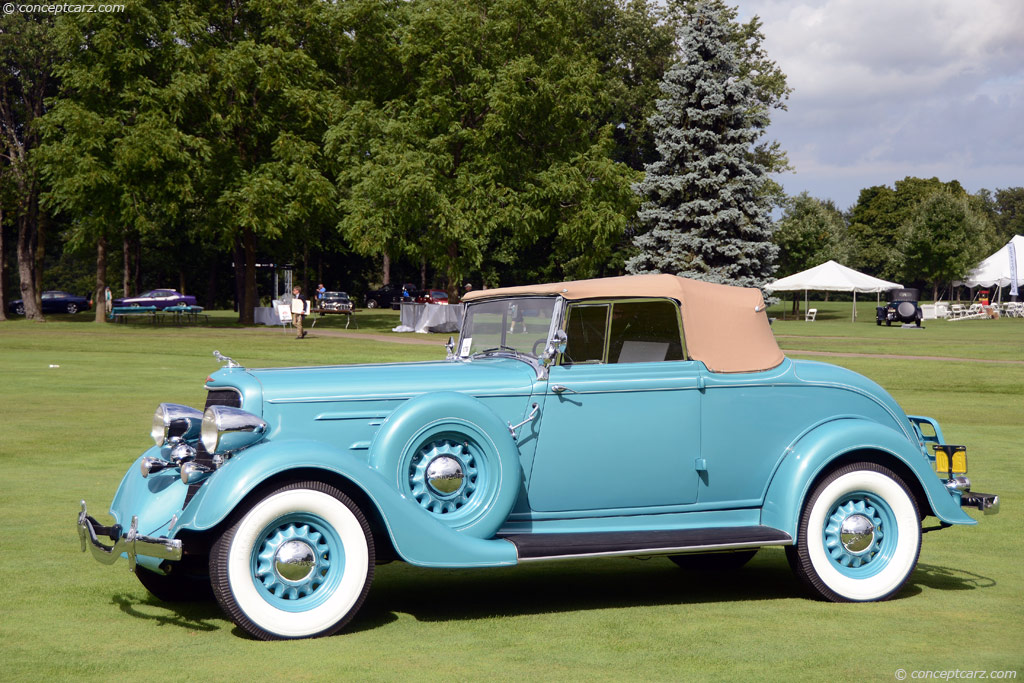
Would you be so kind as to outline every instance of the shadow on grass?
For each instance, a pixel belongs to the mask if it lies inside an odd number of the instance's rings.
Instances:
[[[626,607],[790,599],[804,596],[781,554],[738,571],[713,574],[680,570],[666,558],[586,560],[527,565],[511,568],[471,570],[428,570],[397,564],[378,568],[377,579],[361,612],[347,630],[365,630],[378,627],[394,619],[393,612],[410,614],[419,621],[430,622],[608,609]]]
[[[992,578],[960,569],[924,564],[919,563],[908,583],[916,587],[925,587],[938,590],[955,591],[960,591],[994,587],[998,583]]]
[[[188,630],[210,632],[222,628],[214,620],[222,621],[227,619],[215,601],[188,602],[178,603],[163,602],[151,595],[141,600],[128,593],[113,596],[112,602],[124,613],[130,616],[155,622],[159,626],[174,626]]]
[[[373,631],[398,620],[398,614],[409,614],[420,622],[440,622],[678,604],[727,603],[810,598],[790,570],[781,552],[762,551],[752,564],[740,570],[716,573],[683,571],[665,558],[582,560],[494,569],[431,570],[398,563],[377,567],[375,580],[364,606],[342,633]],[[219,630],[227,619],[215,601],[180,603],[163,603],[151,595],[141,600],[127,593],[115,596],[112,601],[127,615],[189,630],[205,632]],[[916,597],[926,588],[945,591],[959,591],[994,587],[995,579],[955,568],[920,564],[895,600]],[[252,638],[236,626],[231,632],[241,638]]]

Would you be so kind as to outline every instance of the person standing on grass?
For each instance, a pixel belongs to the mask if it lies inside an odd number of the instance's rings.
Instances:
[[[303,328],[303,323],[306,310],[306,303],[301,294],[301,290],[297,285],[292,292],[293,298],[291,303],[292,321],[297,333],[297,339],[301,339],[305,337],[307,333]]]
[[[105,312],[108,318],[112,315],[112,294],[111,290],[109,286],[104,288],[104,298]]]

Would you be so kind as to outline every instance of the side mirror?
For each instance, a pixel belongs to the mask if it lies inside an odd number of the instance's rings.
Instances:
[[[560,329],[555,331],[554,335],[548,340],[547,345],[542,355],[541,360],[545,366],[550,365],[559,353],[564,353],[566,349],[568,337],[564,330]]]

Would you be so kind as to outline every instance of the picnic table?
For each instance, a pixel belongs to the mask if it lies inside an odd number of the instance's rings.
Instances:
[[[127,323],[133,319],[154,324],[159,324],[165,322],[172,322],[176,324],[191,324],[198,323],[201,317],[208,322],[208,316],[202,313],[204,308],[200,306],[178,305],[161,309],[154,306],[127,306],[113,307],[109,317],[116,323]]]

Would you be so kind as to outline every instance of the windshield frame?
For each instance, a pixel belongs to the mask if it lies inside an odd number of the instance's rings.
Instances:
[[[525,300],[554,300],[548,327],[544,338],[545,346],[559,327],[564,310],[564,300],[561,296],[543,295],[519,295],[480,299],[467,303],[456,349],[455,358],[462,361],[469,361],[494,356],[517,358],[528,363],[538,371],[538,375],[546,374],[546,370],[540,362],[541,355],[534,355],[531,350],[520,350],[506,344],[507,336],[505,325],[507,321],[503,319],[500,347],[493,350],[488,349],[487,353],[480,351],[470,354],[469,348],[465,348],[465,340],[473,338],[466,337],[467,325],[471,318],[470,313],[473,307],[491,305],[497,302],[506,302]]]

